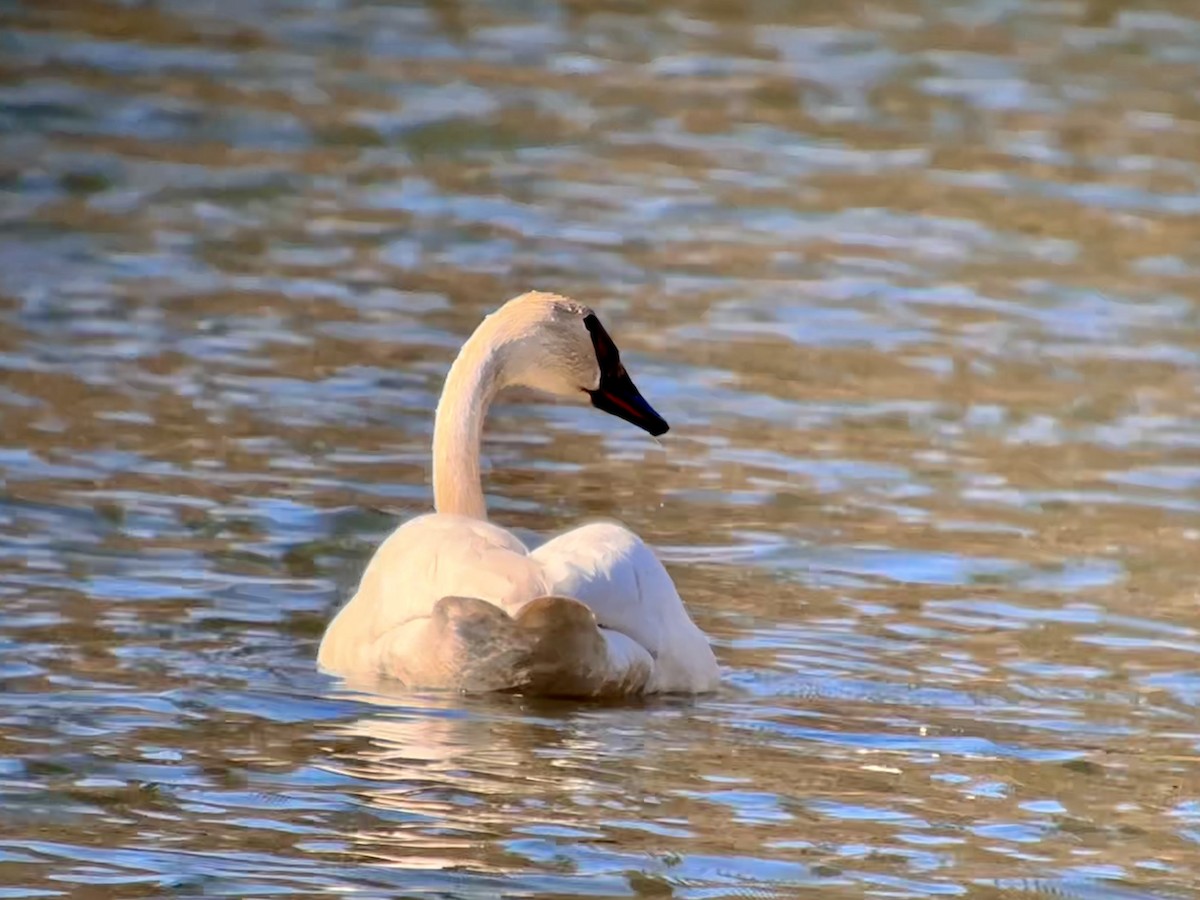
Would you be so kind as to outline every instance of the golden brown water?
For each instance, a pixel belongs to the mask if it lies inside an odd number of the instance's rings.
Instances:
[[[1200,578],[1200,8],[1189,2],[621,3],[87,2],[0,5],[0,896],[875,897],[1192,897],[1200,888]],[[722,660],[728,687],[716,698],[607,707],[426,695],[360,696],[314,671],[317,637],[381,536],[430,503],[428,449],[436,391],[458,344],[488,309],[529,287],[563,291],[597,306],[645,395],[674,426],[661,448],[629,426],[586,410],[515,398],[490,419],[488,492],[494,520],[540,535],[595,516],[618,516],[658,547]]]

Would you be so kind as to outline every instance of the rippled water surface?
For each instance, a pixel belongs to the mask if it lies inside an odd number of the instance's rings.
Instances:
[[[1192,897],[1200,890],[1200,397],[1200,6],[1181,0],[638,4],[621,0],[476,3],[24,1],[0,8],[0,896],[877,897]],[[727,686],[716,697],[606,706],[431,695],[364,696],[315,671],[316,641],[377,542],[398,520],[428,508],[430,422],[440,382],[459,343],[487,310],[530,286],[566,292],[598,308],[645,393],[674,426],[661,445],[607,416],[518,396],[494,410],[487,442],[489,502],[496,520],[531,535],[603,515],[620,517],[658,548],[720,656]]]

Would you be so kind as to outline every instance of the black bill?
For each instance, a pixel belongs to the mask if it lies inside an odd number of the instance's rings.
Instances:
[[[584,322],[591,336],[601,374],[599,386],[596,390],[588,392],[595,407],[640,427],[652,435],[658,436],[667,432],[670,426],[644,399],[620,362],[619,351],[594,314],[585,317]]]

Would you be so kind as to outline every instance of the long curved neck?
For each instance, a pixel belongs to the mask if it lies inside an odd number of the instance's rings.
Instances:
[[[439,513],[460,515],[482,520],[487,518],[480,472],[480,459],[482,426],[492,400],[503,386],[504,345],[495,341],[494,329],[488,327],[480,327],[464,345],[448,374],[436,412],[433,442],[433,481],[435,508]]]

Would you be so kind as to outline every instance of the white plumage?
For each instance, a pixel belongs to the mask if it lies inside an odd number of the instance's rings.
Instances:
[[[478,691],[515,690],[562,696],[605,696],[663,692],[703,692],[716,688],[720,673],[706,637],[691,620],[665,568],[642,539],[617,523],[594,523],[571,530],[530,552],[514,534],[487,522],[479,473],[480,432],[491,399],[506,386],[519,383],[563,396],[583,398],[658,435],[667,428],[633,386],[610,339],[589,309],[557,295],[530,293],[511,301],[485,320],[464,346],[449,374],[437,412],[434,442],[434,485],[436,513],[415,518],[396,529],[377,549],[354,596],[331,622],[320,645],[319,662],[327,670],[350,677],[390,677],[412,686]]]

